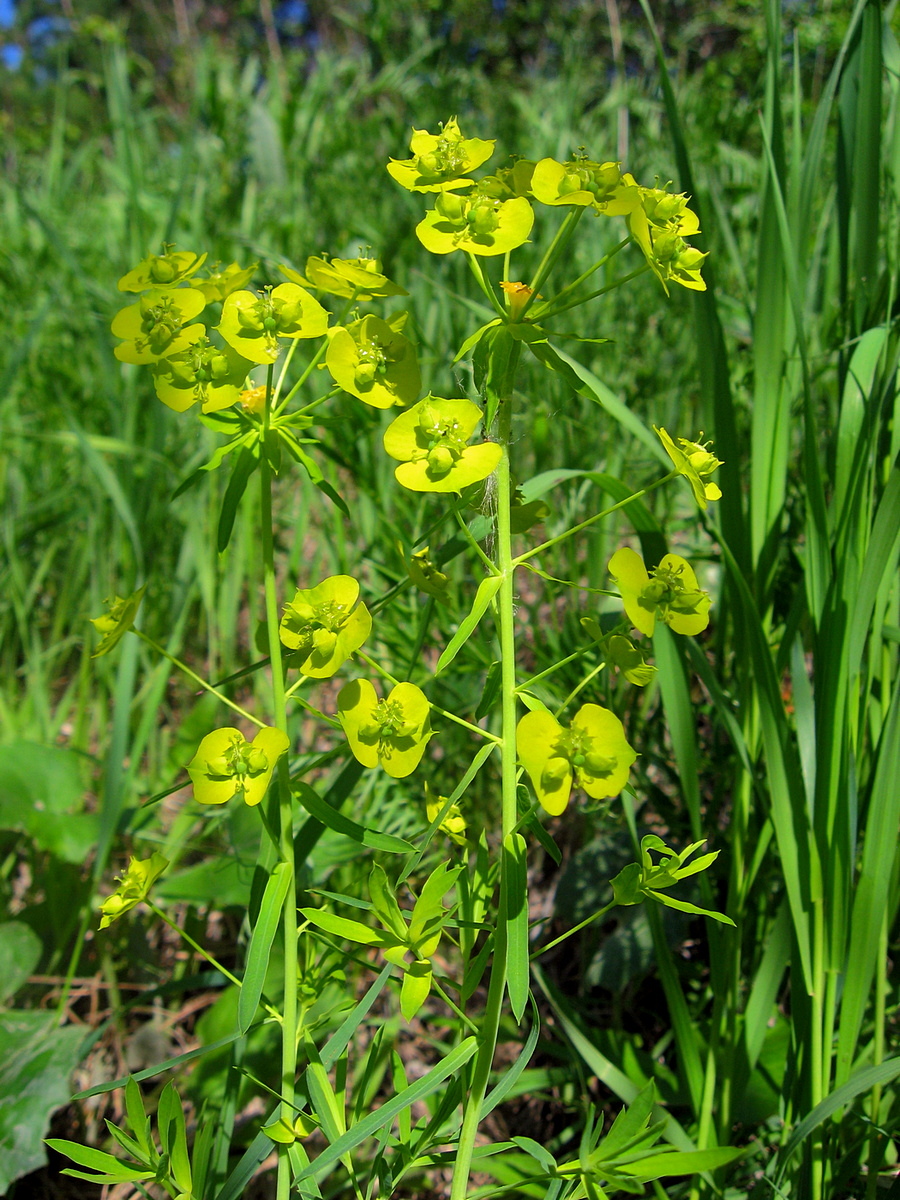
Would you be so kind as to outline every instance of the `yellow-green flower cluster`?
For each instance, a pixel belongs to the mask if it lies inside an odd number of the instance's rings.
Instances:
[[[691,246],[686,239],[699,232],[699,221],[684,195],[674,195],[662,188],[644,188],[615,161],[594,161],[581,152],[564,162],[548,157],[537,162],[520,159],[476,181],[468,174],[493,155],[494,140],[465,139],[454,116],[436,134],[414,129],[410,145],[411,159],[390,161],[387,168],[392,177],[411,192],[435,192],[434,205],[415,229],[425,249],[440,255],[458,250],[481,256],[503,255],[527,242],[534,222],[533,201],[547,206],[591,208],[595,216],[624,217],[632,236],[667,292],[670,281],[693,290],[705,290],[700,270],[705,254]]]

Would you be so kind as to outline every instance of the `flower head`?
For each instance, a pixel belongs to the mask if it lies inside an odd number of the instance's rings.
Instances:
[[[718,500],[721,496],[721,491],[715,483],[706,481],[707,477],[717,470],[722,464],[710,450],[711,443],[702,443],[702,430],[699,436],[700,440],[696,442],[681,438],[677,438],[678,446],[663,427],[654,429],[678,472],[688,480],[696,500],[701,509],[706,509],[708,502]]]
[[[617,669],[628,681],[637,686],[647,686],[657,672],[657,668],[647,663],[640,649],[627,637],[621,634],[605,634],[598,623],[592,617],[582,617],[580,623],[587,633],[599,643],[608,663]]]
[[[585,207],[591,205],[596,213],[611,216],[626,215],[640,205],[639,189],[631,177],[622,173],[617,162],[598,163],[584,158],[578,158],[562,164],[551,158],[545,158],[536,164],[531,181],[531,190],[535,199],[542,203],[553,206],[571,205]]]
[[[527,241],[533,225],[534,215],[530,202],[524,196],[503,200],[477,190],[467,197],[448,192],[442,193],[436,198],[434,207],[416,227],[416,235],[425,248],[434,254],[446,254],[460,249],[480,256],[498,256],[516,248]]]
[[[448,603],[449,577],[434,564],[429,557],[429,548],[425,547],[421,551],[415,552],[411,555],[407,568],[409,577],[415,587],[443,603]]]
[[[201,256],[189,251],[177,252],[167,247],[161,255],[151,255],[118,281],[119,291],[138,292],[150,289],[173,288],[186,281],[201,267],[207,256],[204,252]]]
[[[429,396],[396,418],[384,433],[384,446],[387,453],[402,463],[394,470],[398,482],[411,490],[449,493],[458,492],[467,485],[485,479],[496,468],[502,453],[500,446],[492,442],[470,446],[466,444],[482,417],[480,409],[470,401],[463,399],[445,399]]]
[[[457,845],[464,846],[467,840],[466,835],[467,824],[457,804],[453,803],[449,807],[438,827],[452,841]],[[425,787],[427,820],[431,823],[435,821],[446,805],[448,798],[434,793],[426,782]]]
[[[311,256],[307,259],[304,276],[288,267],[282,266],[280,271],[291,281],[302,286],[315,288],[340,297],[351,298],[361,301],[408,294],[405,290],[391,281],[382,272],[380,259],[362,256],[354,259],[342,259]]]
[[[329,313],[309,293],[294,283],[286,283],[257,294],[247,291],[235,291],[225,301],[218,330],[225,341],[244,357],[255,363],[268,364],[274,363],[280,351],[278,339],[316,338],[327,331]]]
[[[519,758],[530,778],[540,804],[550,815],[559,815],[566,807],[574,780],[590,797],[598,799],[617,795],[627,782],[629,770],[638,755],[627,742],[621,721],[607,709],[594,704],[584,704],[576,714],[567,730],[547,710],[528,712],[517,725],[517,744]]]
[[[293,600],[285,606],[279,632],[281,642],[294,651],[301,671],[310,678],[330,678],[351,655],[360,648],[371,632],[372,619],[365,605],[358,602],[360,589],[357,580],[345,575],[328,577],[313,588],[298,590]]]
[[[193,783],[195,799],[202,804],[223,804],[234,798],[243,799],[246,804],[254,807],[263,799],[278,760],[291,744],[286,733],[274,727],[266,727],[259,730],[252,743],[247,741],[238,729],[223,727],[205,736],[187,769]]]
[[[694,572],[684,558],[668,553],[649,574],[639,554],[629,548],[621,548],[609,560],[608,571],[618,585],[626,613],[634,626],[646,636],[652,636],[657,618],[678,634],[694,635],[706,628],[709,622],[710,599],[707,593],[699,589]]]
[[[413,343],[383,319],[373,315],[368,315],[346,327],[339,327],[332,332],[326,354],[326,364],[335,381],[345,390],[373,407],[382,409],[409,403],[420,391],[421,379]]]
[[[102,917],[99,928],[103,930],[125,913],[147,898],[152,886],[169,865],[169,861],[160,852],[154,852],[149,859],[141,861],[132,856],[124,875],[116,877],[120,885],[100,906]]]
[[[119,311],[113,320],[111,328],[114,335],[125,340],[113,350],[119,361],[137,365],[151,364],[166,356],[178,353],[205,336],[205,326],[199,323],[189,324],[206,307],[206,301],[198,290],[190,288],[168,290],[153,289],[145,293],[139,301]]]
[[[103,637],[92,657],[99,657],[109,653],[132,627],[147,586],[146,582],[142,587],[124,598],[114,596],[103,601],[109,606],[109,611],[96,618],[89,619],[96,629]]]
[[[191,278],[191,285],[202,293],[208,303],[222,301],[235,291],[246,288],[259,264],[255,262],[246,268],[241,268],[235,261],[223,268],[218,262],[214,267],[209,269],[205,278]]]
[[[241,397],[241,388],[253,364],[238,354],[231,346],[217,347],[204,336],[187,348],[151,364],[156,394],[161,401],[174,411],[183,412],[199,401],[203,413],[219,411],[236,403]]]
[[[492,156],[495,140],[465,139],[459,129],[457,120],[454,116],[442,127],[439,134],[431,134],[424,130],[414,130],[409,146],[413,156],[410,160],[391,160],[387,168],[392,177],[404,187],[413,192],[439,192],[471,186],[473,181],[463,177],[470,171],[481,165]]]
[[[707,254],[690,246],[685,239],[699,232],[698,216],[687,205],[688,196],[682,194],[672,194],[664,189],[639,187],[640,203],[626,215],[630,231],[642,250],[648,263],[668,294],[668,282],[672,281],[691,290],[707,290],[700,272],[702,263]],[[626,175],[625,179],[633,183],[632,176]]]
[[[372,682],[362,679],[346,684],[338,695],[338,715],[356,759],[366,767],[380,766],[393,778],[402,778],[412,773],[419,764],[431,734],[430,719],[430,706],[424,694],[417,686],[406,682],[396,685],[385,699],[379,700]]]

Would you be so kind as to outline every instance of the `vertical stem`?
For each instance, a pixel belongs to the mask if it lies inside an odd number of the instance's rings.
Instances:
[[[502,724],[501,728],[502,836],[504,841],[515,827],[517,814],[516,793],[516,683],[514,588],[514,567],[512,558],[510,517],[512,490],[509,454],[513,387],[521,344],[515,343],[500,392],[497,439],[503,453],[496,472],[496,562],[503,578],[497,597],[501,653]],[[507,955],[506,905],[504,895],[501,858],[500,898],[486,1007],[458,1145],[450,1200],[463,1200],[467,1194],[469,1176],[482,1103],[485,1095],[496,1046],[506,981]]]
[[[886,999],[887,986],[888,926],[886,911],[882,916],[879,934],[879,942],[875,986],[874,1032],[873,1041],[873,1066],[879,1065],[884,1060]],[[874,1200],[877,1193],[878,1175],[884,1153],[884,1143],[878,1132],[882,1090],[881,1084],[877,1084],[872,1088],[870,1116],[872,1124],[869,1147],[866,1200]]]
[[[283,756],[279,761],[276,774],[279,800],[280,856],[290,867],[288,888],[283,907],[284,953],[284,978],[281,1075],[282,1116],[292,1123],[297,1054],[297,919],[293,837],[293,819],[288,762]],[[284,679],[279,633],[278,606],[274,560],[272,508],[272,474],[267,455],[267,440],[272,397],[273,365],[268,369],[260,462],[261,496],[261,524],[266,623],[271,666],[273,719],[276,727],[287,733],[287,721]],[[288,1200],[291,1183],[290,1165],[286,1146],[278,1145],[277,1200]]]

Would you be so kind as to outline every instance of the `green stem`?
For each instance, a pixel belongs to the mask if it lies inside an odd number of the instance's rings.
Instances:
[[[630,234],[576,279],[559,291],[556,296],[545,305],[535,305],[532,315],[538,322],[542,317],[545,310],[550,310],[552,306],[565,299],[594,273],[608,262],[626,246],[632,241]]]
[[[514,561],[514,566],[519,566],[546,550],[556,545],[637,499],[644,497],[676,476],[679,472],[673,471],[652,484],[567,530],[562,533],[519,556]]]
[[[877,1066],[884,1060],[887,979],[886,970],[888,951],[888,925],[886,911],[882,916],[880,927],[875,990],[874,1032],[873,1041],[873,1066]],[[878,1176],[883,1156],[885,1143],[879,1136],[879,1120],[882,1092],[882,1084],[876,1084],[872,1091],[870,1114],[873,1129],[870,1135],[866,1200],[874,1200],[877,1193]]]
[[[516,826],[517,814],[516,792],[517,786],[516,719],[517,712],[514,583],[515,562],[512,555],[511,513],[512,489],[510,450],[514,382],[521,347],[517,342],[510,357],[500,394],[497,440],[502,452],[496,473],[496,563],[503,580],[497,594],[500,642],[502,715],[501,775],[502,785],[502,836],[504,843]],[[501,867],[500,899],[487,1001],[477,1053],[459,1139],[450,1200],[465,1200],[483,1099],[486,1092],[498,1036],[507,972],[507,918]]]
[[[297,1059],[298,974],[296,884],[293,837],[293,815],[288,761],[284,755],[278,762],[277,775],[281,858],[289,865],[289,883],[282,912],[284,939],[284,974],[280,1094],[282,1098],[282,1115],[287,1121],[292,1119]],[[260,519],[262,540],[266,622],[271,665],[273,720],[276,727],[287,733],[287,712],[279,627],[277,589],[274,564],[272,501],[272,472],[267,458],[266,437],[270,422],[273,370],[271,365],[268,369],[266,399],[263,420],[263,441],[260,459],[261,499]],[[291,1175],[288,1146],[278,1145],[277,1200],[289,1200]]]
[[[575,231],[576,227],[585,210],[582,206],[571,210],[561,224],[547,249],[529,286],[532,293],[525,302],[518,319],[522,321],[538,297],[539,288],[543,285]]]
[[[611,283],[585,296],[558,307],[552,307],[552,304],[545,310],[540,313],[542,322],[580,305],[584,304],[617,288],[644,274],[650,269],[649,265],[645,264],[626,275],[615,280]]]
[[[507,313],[501,304],[486,277],[483,266],[477,257],[470,252],[466,252],[466,256],[473,274],[483,293],[497,314],[507,321]]]
[[[235,986],[240,987],[242,981],[216,960],[214,956],[198,943],[179,926],[168,917],[166,913],[150,900],[145,900],[147,907],[197,953],[201,956]]]
[[[140,630],[135,628],[131,631],[160,655],[172,663],[187,676],[216,697],[227,706],[250,722],[261,728],[265,728],[265,723],[233,701],[212,684],[205,680],[184,663],[171,654],[160,645]]]
[[[277,416],[281,414],[289,403],[302,387],[327,351],[328,345],[328,338],[321,341],[316,351],[289,392],[279,404],[273,415]],[[287,358],[281,373],[275,393],[276,398],[280,393],[288,364],[298,343],[298,339],[294,339],[289,349]],[[342,324],[356,299],[358,289],[354,290],[338,317],[337,326]],[[322,401],[316,401],[299,411],[306,411]],[[341,389],[335,389],[334,394]]]
[[[554,940],[536,951],[530,957],[530,961],[533,961],[583,929],[590,924],[603,916],[617,904],[614,898],[612,901]]]

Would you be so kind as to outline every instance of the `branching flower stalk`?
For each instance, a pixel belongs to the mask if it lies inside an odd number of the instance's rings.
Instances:
[[[444,1084],[473,1059],[463,1099],[450,1200],[464,1200],[506,1000],[517,1023],[529,1004],[531,947],[528,927],[527,834],[548,842],[538,814],[562,815],[576,787],[596,801],[619,796],[637,756],[617,715],[588,698],[574,714],[566,712],[604,670],[618,670],[634,686],[645,686],[655,673],[628,632],[652,636],[657,620],[686,636],[706,629],[710,602],[686,560],[668,553],[655,565],[622,546],[607,564],[626,613],[604,629],[591,617],[581,619],[591,644],[520,683],[517,675],[515,574],[519,566],[553,581],[530,561],[682,474],[701,509],[720,494],[708,477],[719,464],[707,445],[657,431],[674,470],[516,556],[512,541],[547,516],[546,504],[524,500],[513,479],[511,452],[517,372],[526,351],[564,377],[568,368],[541,322],[650,270],[661,282],[702,290],[701,254],[683,240],[698,228],[684,197],[640,186],[614,162],[518,160],[477,181],[465,176],[492,155],[494,142],[464,138],[454,118],[436,134],[414,130],[411,160],[392,161],[388,171],[403,187],[435,197],[415,233],[432,254],[463,253],[495,317],[468,338],[456,357],[475,352],[481,404],[464,397],[420,396],[421,376],[405,312],[360,315],[358,304],[405,294],[372,259],[308,258],[304,275],[282,267],[288,282],[245,290],[256,269],[232,266],[195,281],[204,257],[188,252],[155,254],[120,280],[120,289],[144,294],[113,321],[120,360],[149,365],[159,399],[179,414],[196,405],[227,439],[203,470],[233,462],[219,523],[218,550],[225,549],[246,482],[259,471],[259,530],[265,603],[264,640],[270,674],[270,726],[145,636],[145,642],[253,726],[253,739],[231,724],[205,734],[187,768],[196,804],[258,806],[264,832],[258,863],[268,876],[241,978],[225,975],[239,989],[238,1026],[246,1034],[260,1002],[280,1026],[281,1048],[277,1115],[262,1131],[277,1148],[277,1200],[305,1194],[331,1169],[346,1168],[354,1195],[364,1195],[352,1150],[380,1129],[356,1109],[357,1141],[344,1096],[349,1035],[333,1053],[315,1047],[305,1014],[335,951],[365,971],[369,959],[343,948],[347,942],[380,952],[395,975],[401,1017],[410,1023],[433,993],[458,1017],[463,1037],[428,1074]],[[438,677],[492,609],[499,640],[499,676],[486,691],[500,716],[500,734],[480,726],[489,704],[471,720],[431,699],[398,665],[365,648],[377,614],[408,584],[394,584],[383,597],[363,597],[357,579],[340,573],[315,583],[301,576],[293,598],[279,597],[274,545],[273,476],[293,460],[331,502],[347,509],[315,460],[314,412],[339,391],[376,411],[400,408],[381,438],[399,486],[443,500],[444,514],[427,527],[430,537],[451,517],[472,560],[479,579],[471,606],[434,667]],[[447,761],[448,796],[424,787],[429,830],[419,846],[350,819],[320,795],[290,767],[289,699],[345,739],[345,758],[400,781],[419,769],[440,716],[483,742],[459,781]],[[304,942],[299,948],[293,815],[297,799],[313,821],[380,853],[405,855],[405,866],[391,874],[375,859],[368,880],[368,899],[325,893],[355,917],[318,905],[302,908]],[[610,881],[612,902],[550,945],[556,945],[616,904],[659,903],[729,924],[728,918],[668,895],[667,887],[710,866],[716,852],[687,863],[702,841],[679,853],[651,835],[641,842],[641,858]],[[588,207],[595,217],[623,217],[630,232],[581,275],[544,299]],[[449,577],[420,542],[408,562],[409,581],[428,597],[405,672],[419,678],[428,673],[418,656],[431,620],[448,600]],[[496,748],[500,749],[501,827],[474,841],[459,800]],[[116,891],[103,902],[103,927],[143,902],[169,863],[156,853],[147,860],[132,859]],[[530,239],[537,204],[568,208],[528,285],[509,279],[512,253]],[[93,620],[105,655],[132,629],[146,584]],[[646,265],[579,300],[576,292],[597,269],[633,242],[643,253]],[[585,1162],[564,1165],[582,1195],[602,1195],[602,1183],[616,1183],[620,1165],[604,1168],[597,1148]],[[544,704],[530,688],[589,651],[593,658],[563,699]],[[270,947],[280,925],[285,973],[280,1014],[263,995]],[[333,718],[299,691],[346,672]],[[432,837],[440,831],[455,851],[423,880],[417,874]],[[732,1149],[679,1156],[681,1175],[731,1162]],[[418,1143],[413,1159],[423,1163],[456,1135],[439,1124]],[[460,962],[459,1003],[443,988],[442,939]],[[382,1143],[379,1177],[399,1182],[411,1166]],[[318,364],[331,373],[333,387],[309,401],[300,395]],[[638,1129],[648,1124],[653,1103],[652,1087],[641,1093],[629,1114]],[[331,1145],[311,1162],[301,1143],[318,1125]],[[486,487],[491,518],[468,525],[464,514]],[[190,1167],[179,1157],[171,1194],[190,1193]],[[293,385],[289,378],[301,340],[317,340]],[[344,299],[336,323],[309,288]],[[214,330],[194,320],[208,303],[222,305]],[[309,1057],[305,1086],[296,1086],[300,1034]],[[470,1004],[486,968],[489,982],[483,1011]],[[483,259],[501,258],[503,278],[495,288]],[[519,810],[518,788],[526,777],[536,799]],[[404,1092],[402,1059],[394,1051],[395,1086]],[[380,689],[359,670],[381,676]],[[251,373],[265,367],[264,386]]]

